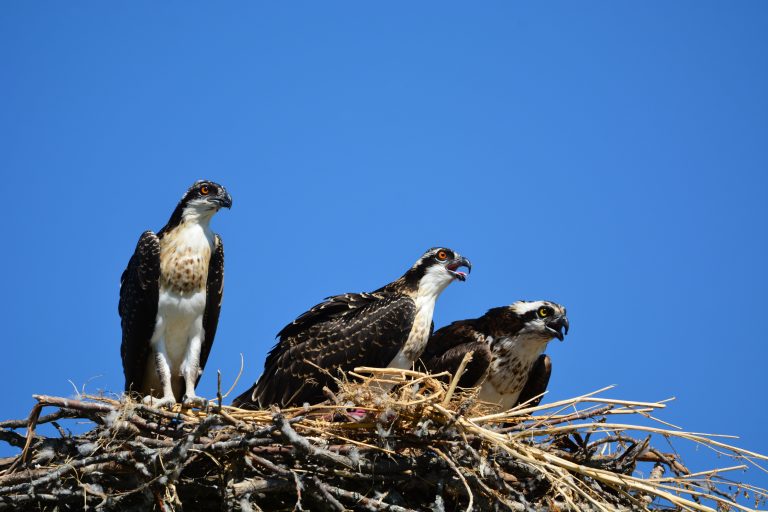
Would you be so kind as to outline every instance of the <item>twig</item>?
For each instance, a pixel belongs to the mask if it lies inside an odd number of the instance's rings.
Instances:
[[[683,510],[748,509],[740,492],[748,492],[757,505],[765,502],[768,491],[724,478],[724,474],[762,461],[765,457],[724,443],[711,435],[632,423],[632,418],[644,419],[662,403],[615,400],[589,394],[535,407],[524,405],[497,414],[476,400],[476,391],[449,390],[457,375],[447,380],[410,370],[361,368],[361,380],[340,381],[332,403],[272,411],[246,411],[224,405],[220,382],[209,410],[161,410],[130,400],[88,396],[77,400],[41,396],[26,421],[12,420],[1,423],[0,442],[28,447],[24,455],[0,460],[0,509],[30,509],[51,512],[57,507],[136,511],[160,507],[169,511],[192,502],[200,509],[283,510],[294,505],[308,509],[322,504],[331,510],[401,511],[415,509],[532,511],[547,508],[604,510],[675,507]],[[728,467],[689,472],[673,449],[662,451],[649,445],[650,436],[705,446],[738,461]],[[35,431],[37,425],[70,417],[94,421],[93,429],[82,434],[46,437]],[[332,421],[348,408],[366,410],[368,421]],[[637,462],[656,463],[648,479],[632,475]],[[400,384],[389,394],[381,392],[383,381]],[[42,416],[42,407],[56,407],[53,413]],[[9,429],[27,427],[26,437]],[[514,423],[512,428],[497,429],[498,423]],[[611,422],[620,413],[627,421]],[[669,467],[672,476],[664,478],[663,471]]]
[[[346,499],[354,503],[358,503],[363,506],[372,511],[403,512],[418,512],[414,510],[373,500],[362,495],[356,492],[351,492],[332,485],[326,485],[326,489],[332,494],[338,497]]]
[[[453,376],[445,396],[442,403],[445,407],[450,401],[461,377],[463,375],[467,365],[471,362],[475,351],[468,351],[463,357],[456,372]]]
[[[449,465],[455,472],[461,481],[467,491],[468,497],[469,502],[466,508],[466,512],[469,512],[473,510],[474,497],[471,488],[463,475],[460,470],[453,461],[449,458],[441,451],[437,448],[431,446],[431,450],[433,451]]]
[[[307,439],[299,435],[290,425],[281,413],[276,413],[274,417],[275,424],[288,442],[300,451],[316,458],[351,468],[356,466],[348,457],[319,448],[311,445]]]

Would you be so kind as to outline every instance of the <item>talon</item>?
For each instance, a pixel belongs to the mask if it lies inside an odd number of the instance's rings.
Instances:
[[[207,410],[209,404],[208,400],[198,396],[194,395],[190,396],[185,394],[182,399],[182,406],[192,408],[199,408],[205,410]]]
[[[168,397],[157,398],[153,396],[149,395],[143,398],[142,401],[145,405],[162,409],[172,409],[176,403],[175,397],[172,396]]]

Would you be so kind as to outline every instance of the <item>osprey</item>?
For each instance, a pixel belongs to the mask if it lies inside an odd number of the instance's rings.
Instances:
[[[569,328],[569,324],[564,306],[546,301],[518,301],[509,306],[493,308],[480,318],[455,322],[440,329],[431,336],[422,358],[422,367],[432,373],[447,371],[455,374],[466,352],[474,351],[473,358],[459,380],[459,387],[481,387],[478,397],[484,401],[500,405],[505,410],[539,395],[545,391],[551,374],[551,362],[549,357],[543,353],[549,341],[555,337],[562,341]],[[540,397],[533,404],[538,404]]]
[[[195,390],[210,352],[218,323],[223,287],[224,254],[222,239],[209,228],[211,218],[222,207],[231,208],[232,200],[224,187],[211,181],[198,181],[189,188],[176,207],[167,224],[156,234],[148,230],[141,235],[134,253],[122,275],[118,311],[121,317],[122,335],[121,353],[125,378],[125,392],[139,392],[148,403],[156,396],[156,405],[167,407],[179,402],[189,405],[204,405],[205,401],[195,396]]]
[[[279,341],[268,354],[262,376],[250,389],[234,400],[233,405],[243,408],[264,407],[273,404],[286,406],[321,402],[324,398],[322,387],[333,386],[333,378],[340,371],[347,371],[359,366],[410,368],[422,353],[433,328],[432,318],[436,300],[442,291],[454,280],[466,280],[466,274],[458,270],[461,266],[471,270],[470,261],[448,248],[432,248],[425,253],[401,278],[370,293],[349,293],[330,297],[301,315],[278,333]]]

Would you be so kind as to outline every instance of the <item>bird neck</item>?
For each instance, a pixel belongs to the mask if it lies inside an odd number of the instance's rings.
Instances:
[[[182,211],[181,220],[182,223],[191,224],[197,224],[207,231],[211,220],[216,211],[215,208],[194,206],[189,206]]]
[[[209,224],[213,216],[218,210],[209,206],[199,205],[184,205],[181,201],[174,210],[165,226],[158,232],[158,236],[162,236],[178,227],[182,224],[190,225],[199,225],[208,236],[210,232]]]
[[[503,358],[512,354],[521,362],[524,367],[531,365],[544,351],[550,339],[539,337],[519,335],[495,337],[491,342],[491,348],[495,358]]]
[[[440,267],[433,266],[426,271],[424,275],[420,280],[416,294],[416,301],[417,305],[431,303],[433,306],[437,298],[446,288],[452,282],[452,277],[448,274]]]

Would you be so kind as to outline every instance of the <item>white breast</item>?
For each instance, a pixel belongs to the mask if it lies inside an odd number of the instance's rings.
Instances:
[[[172,370],[178,368],[184,355],[189,338],[197,334],[202,335],[202,319],[204,314],[206,302],[206,294],[204,290],[186,294],[182,294],[166,289],[161,289],[159,297],[158,312],[158,327],[162,326],[161,333],[156,329],[156,335],[160,334],[164,339]]]
[[[410,368],[411,364],[420,357],[426,347],[430,332],[435,304],[436,297],[429,300],[417,301],[417,310],[409,336],[402,350],[409,362],[407,367]]]
[[[438,297],[453,279],[450,273],[440,266],[430,267],[419,282],[419,287],[414,297],[415,305],[415,315],[411,329],[404,345],[386,367],[402,369],[411,369],[414,363],[422,354],[427,344],[430,334],[435,304]]]
[[[165,276],[182,274],[187,281],[161,279],[158,308],[152,342],[158,349],[162,342],[173,375],[179,375],[181,364],[185,356],[189,340],[195,337],[204,338],[202,321],[206,305],[206,291],[207,269],[213,246],[213,234],[208,227],[197,222],[186,222],[161,239],[161,270]],[[193,286],[189,284],[192,278],[186,277],[201,273]],[[190,268],[189,275],[186,268]]]

